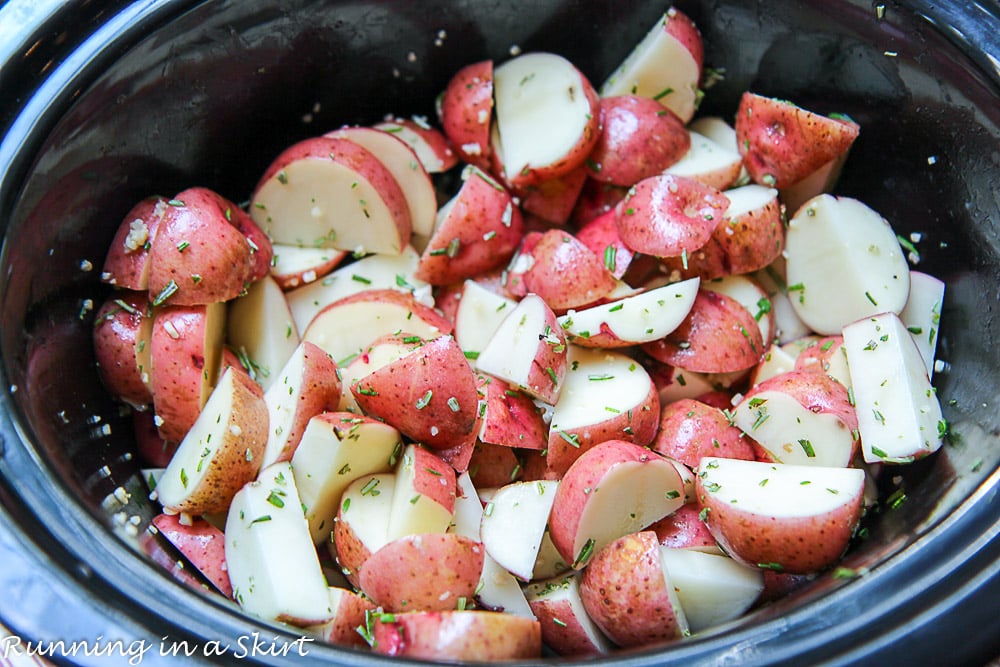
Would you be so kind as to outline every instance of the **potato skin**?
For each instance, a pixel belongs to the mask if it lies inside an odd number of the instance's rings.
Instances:
[[[556,313],[596,302],[611,292],[617,284],[605,265],[603,259],[597,256],[570,233],[559,230],[550,230],[541,236],[530,252],[535,261],[522,277],[526,291],[538,294]]]
[[[142,328],[151,316],[149,302],[144,292],[123,291],[112,295],[97,311],[93,333],[93,345],[99,373],[104,386],[113,397],[135,406],[145,406],[151,404],[153,399],[148,383],[150,368],[142,368],[138,358],[141,350],[151,343],[143,338]]]
[[[702,456],[717,456],[750,460],[754,459],[753,448],[743,435],[742,431],[733,425],[721,410],[694,399],[681,399],[662,407],[660,424],[653,450],[683,463],[692,469],[697,468]]]
[[[375,651],[386,655],[428,660],[498,662],[509,660],[526,660],[540,658],[542,649],[540,625],[535,619],[507,614],[476,610],[438,612],[411,612],[377,617],[374,629]]]
[[[491,151],[489,134],[493,111],[493,61],[485,60],[465,66],[453,76],[441,97],[438,113],[444,134],[462,160],[487,170]]]
[[[120,224],[110,245],[104,263],[101,278],[103,282],[128,290],[144,291],[148,289],[149,269],[149,250],[159,224],[167,210],[166,199],[158,196],[151,196],[137,203],[125,216]]]
[[[179,515],[161,514],[153,518],[152,523],[216,588],[224,597],[232,599],[233,591],[226,566],[224,538],[223,532],[204,519],[194,517],[190,524],[181,523]]]

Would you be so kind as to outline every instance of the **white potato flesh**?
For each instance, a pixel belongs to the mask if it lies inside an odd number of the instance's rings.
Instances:
[[[532,580],[547,579],[566,572],[571,569],[569,564],[566,563],[552,541],[549,530],[546,530],[543,536],[532,574]]]
[[[691,121],[688,126],[689,130],[701,134],[720,146],[738,154],[737,136],[735,128],[722,118],[717,116],[704,116]]]
[[[755,394],[752,398],[741,401],[733,411],[734,424],[759,443],[778,463],[813,466],[842,467],[849,465],[854,446],[853,434],[840,418],[833,414],[825,413],[815,413],[802,405],[790,395],[781,391],[769,390]]]
[[[456,480],[458,489],[455,502],[452,523],[447,531],[461,535],[480,542],[480,527],[482,519],[483,505],[469,473],[466,471],[456,476]]]
[[[660,405],[665,405],[671,402],[685,398],[694,398],[717,389],[705,374],[671,367],[670,383],[661,386],[659,391]]]
[[[494,89],[496,124],[498,131],[504,169],[509,180],[528,170],[548,167],[563,160],[581,141],[593,110],[584,90],[585,84],[578,70],[566,58],[550,53],[529,53],[511,59],[494,69]]]
[[[656,99],[676,113],[684,122],[690,121],[697,107],[698,87],[701,75],[700,68],[689,50],[678,40],[664,29],[665,17],[661,17],[643,39],[600,88],[601,97],[633,94]]]
[[[500,609],[505,613],[528,618],[535,618],[522,590],[520,581],[486,552],[484,559],[482,573],[476,596],[479,602],[489,607]]]
[[[800,291],[789,295],[785,278],[785,261],[780,257],[769,266],[753,274],[765,290],[771,302],[772,313],[775,323],[775,338],[782,345],[812,333],[811,329],[801,320],[792,304],[792,298],[798,299],[801,295]]]
[[[230,302],[227,323],[227,337],[229,345],[241,356],[248,360],[252,377],[266,390],[276,382],[282,369],[299,345],[299,333],[293,319],[283,292],[273,278],[266,276],[248,288],[246,294]]]
[[[344,417],[342,423],[333,423],[327,419],[313,418],[309,422],[291,460],[295,473],[300,496],[313,541],[318,544],[329,539],[343,492],[352,481],[363,475],[391,471],[395,454],[402,450],[402,442],[399,433],[392,427],[379,423],[366,423],[362,420]]]
[[[483,544],[488,554],[499,564],[513,575],[525,581],[530,581],[558,486],[558,481],[539,480],[528,482],[517,482],[501,487],[485,507],[480,532]]]
[[[935,355],[945,289],[945,284],[940,280],[922,272],[910,271],[910,291],[907,303],[900,315],[900,319],[910,332],[920,352],[929,376],[933,377]]]
[[[426,284],[413,276],[421,255],[408,245],[401,254],[395,255],[370,255],[348,265],[339,268],[321,279],[286,292],[286,297],[296,325],[300,332],[304,332],[315,315],[328,305],[342,298],[370,289],[397,289],[405,292],[430,293]]]
[[[693,306],[700,282],[700,278],[693,278],[657,288],[618,300],[577,311],[571,310],[557,319],[568,336],[586,338],[598,334],[604,326],[619,339],[637,344],[657,340],[669,334],[683,322]]]
[[[306,348],[300,345],[292,354],[278,375],[277,380],[264,394],[264,399],[267,406],[269,419],[268,426],[268,437],[261,466],[266,467],[278,461],[289,442],[289,437],[292,433],[303,393],[309,391],[310,387],[302,381],[306,374]]]
[[[818,334],[838,334],[845,325],[858,319],[882,312],[900,313],[906,303],[909,291],[909,271],[906,259],[893,230],[885,219],[863,203],[851,198],[821,195],[805,203],[789,222],[785,251],[787,283],[792,305],[799,317]]]
[[[466,281],[455,317],[455,339],[463,351],[472,355],[468,357],[471,366],[477,367],[477,359],[472,358],[479,354],[486,346],[502,322],[516,305],[515,301],[489,291],[473,281]]]
[[[587,614],[580,595],[579,580],[581,572],[575,571],[567,574],[528,584],[524,587],[524,594],[529,603],[563,602],[571,613],[569,618],[556,617],[562,627],[571,624],[578,626],[595,652],[602,654],[613,650],[614,646]]]
[[[708,137],[694,131],[689,131],[690,141],[690,148],[679,160],[664,170],[664,173],[699,180],[709,178],[713,174],[732,173],[734,181],[738,176],[742,163],[742,159],[739,153],[717,143]]]
[[[438,473],[417,465],[413,450],[415,446],[411,444],[404,449],[395,471],[395,491],[388,522],[387,535],[390,541],[406,536],[430,533],[446,533],[453,519],[453,509],[446,508],[427,494],[420,491],[423,479],[427,479],[429,484],[438,483],[445,487],[449,481]]]
[[[932,387],[919,350],[910,333],[896,314],[885,313],[859,320],[845,327],[843,332],[852,382],[865,462],[907,462],[934,452],[941,446],[945,426],[936,392]]]
[[[702,485],[721,504],[730,504],[749,514],[777,519],[810,517],[828,515],[853,502],[863,491],[865,476],[864,470],[853,468],[806,466],[706,457],[701,460],[698,471]]]
[[[793,370],[795,365],[795,356],[791,354],[781,346],[772,344],[765,353],[762,362],[755,368],[751,377],[751,387],[756,385],[770,378]]]
[[[300,247],[292,245],[272,244],[273,252],[270,271],[271,275],[282,279],[286,288],[299,286],[311,283],[323,276],[319,272],[341,260],[347,252],[328,248]]]
[[[477,368],[484,373],[492,375],[530,392],[531,388],[531,375],[539,348],[539,341],[555,337],[547,329],[548,306],[537,295],[529,294],[511,309],[503,309],[507,313],[489,341],[476,359]]]
[[[229,512],[225,530],[225,548],[226,560],[235,598],[245,611],[261,618],[284,621],[304,626],[321,623],[331,617],[333,612],[325,578],[303,514],[291,466],[287,462],[275,464],[262,471],[257,480],[245,486],[235,497]]]
[[[393,211],[383,198],[382,192],[358,171],[335,160],[306,157],[291,161],[284,167],[281,179],[271,178],[262,184],[255,194],[250,211],[255,222],[276,242],[289,245],[332,248],[360,253],[399,254],[409,241],[409,237],[402,238]]]
[[[435,149],[420,133],[408,126],[391,120],[372,125],[375,128],[391,134],[407,145],[416,155],[421,164],[428,173],[440,173],[445,171],[445,163],[442,156]],[[430,129],[423,118],[414,117],[414,121],[424,129]],[[416,233],[417,226],[413,225]]]
[[[568,363],[562,391],[554,409],[550,427],[550,433],[574,431],[640,407],[645,401],[649,393],[651,380],[646,370],[632,359],[624,354],[597,349],[591,350],[570,345],[568,351]]]
[[[762,570],[739,563],[728,556],[691,549],[661,547],[660,554],[661,564],[667,572],[668,578],[676,590],[679,601],[692,633],[696,633],[737,618],[749,609],[759,596],[764,586]]]
[[[781,198],[788,212],[794,215],[804,203],[815,196],[831,191],[839,178],[844,164],[850,151],[845,151],[796,183],[781,189]]]
[[[731,275],[703,282],[704,289],[730,297],[744,307],[755,319],[761,332],[762,339],[766,344],[771,340],[773,321],[771,314],[771,302],[765,290],[753,279],[745,275]]]
[[[372,553],[389,543],[388,528],[395,488],[395,476],[391,473],[378,473],[360,477],[349,484],[341,496],[338,520],[347,522],[357,539]]]

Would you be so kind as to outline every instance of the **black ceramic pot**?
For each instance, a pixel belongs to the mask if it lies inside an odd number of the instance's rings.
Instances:
[[[594,80],[601,81],[665,8],[665,3],[633,0],[487,2],[482,0],[264,1],[149,0],[66,3],[20,24],[14,2],[0,8],[6,41],[0,49],[0,229],[4,235],[0,266],[0,454],[0,618],[23,638],[149,641],[143,664],[171,660],[157,656],[162,640],[220,641],[232,650],[214,662],[237,661],[237,647],[256,631],[269,640],[259,662],[369,664],[386,662],[369,654],[313,645],[306,656],[269,656],[297,636],[245,617],[233,607],[182,585],[152,558],[144,529],[151,513],[133,455],[128,418],[100,389],[90,349],[89,299],[99,303],[106,293],[98,279],[104,252],[120,219],[140,197],[204,184],[237,201],[244,200],[271,158],[291,142],[346,123],[370,123],[388,112],[433,114],[432,101],[458,66],[487,57],[504,60],[511,46],[563,53]],[[861,198],[888,218],[900,233],[921,232],[922,268],[948,281],[939,355],[949,365],[935,379],[953,434],[949,444],[927,461],[884,475],[883,502],[844,564],[866,574],[849,580],[825,575],[791,597],[694,639],[606,657],[603,664],[982,664],[1000,654],[1000,328],[996,311],[1000,303],[1000,6],[995,2],[830,0],[678,1],[704,31],[708,66],[724,70],[724,78],[708,94],[704,110],[730,116],[745,89],[794,100],[810,109],[846,111],[863,127],[837,192]],[[81,664],[110,664],[104,658],[76,656]]]

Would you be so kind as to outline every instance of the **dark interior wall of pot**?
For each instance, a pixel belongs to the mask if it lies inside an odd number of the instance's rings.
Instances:
[[[204,184],[239,202],[246,200],[267,163],[287,144],[346,123],[371,123],[388,113],[434,115],[433,99],[460,65],[487,58],[506,59],[512,48],[560,52],[600,83],[665,8],[660,2],[555,0],[522,3],[458,1],[314,2],[155,3],[113,48],[93,48],[36,126],[20,123],[31,151],[0,183],[0,223],[4,232],[0,300],[3,369],[14,421],[65,493],[80,499],[86,511],[111,526],[104,499],[118,485],[139,489],[127,415],[101,391],[90,350],[91,310],[108,294],[98,281],[105,250],[121,218],[139,198]],[[960,501],[996,468],[1000,429],[1000,353],[995,309],[1000,299],[1000,201],[993,180],[1000,163],[1000,113],[996,84],[915,11],[890,2],[880,18],[870,2],[728,2],[705,0],[676,3],[696,20],[705,35],[708,66],[719,69],[722,78],[707,94],[704,111],[731,117],[741,92],[747,89],[791,99],[811,109],[849,113],[863,128],[837,192],[860,198],[885,215],[902,234],[921,233],[922,269],[948,280],[940,353],[951,367],[936,380],[956,437],[939,455],[902,473],[908,503],[874,518],[868,543],[860,546],[852,562],[870,565],[893,553]],[[137,498],[129,509],[147,518],[150,510]]]

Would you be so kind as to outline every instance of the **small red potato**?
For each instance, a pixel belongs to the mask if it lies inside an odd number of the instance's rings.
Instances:
[[[727,554],[747,565],[784,572],[803,574],[819,571],[835,563],[845,551],[860,518],[865,474],[861,469],[779,464],[716,458],[703,458],[696,477],[696,492],[709,528]]]
[[[283,244],[272,244],[273,254],[270,275],[282,290],[287,291],[316,281],[331,273],[349,254],[345,251],[323,248],[312,248]]]
[[[577,240],[584,244],[599,258],[603,258],[605,266],[615,279],[621,280],[631,264],[635,254],[620,238],[614,212],[609,210],[594,218],[580,228],[576,235]]]
[[[688,178],[720,190],[726,190],[739,183],[743,169],[742,159],[736,149],[734,140],[731,148],[726,145],[721,145],[709,137],[705,136],[692,128],[689,134],[689,149],[681,158],[664,171],[668,174]]]
[[[500,566],[523,581],[529,581],[532,577],[547,525],[551,518],[551,512],[557,493],[558,482],[552,481],[512,482],[500,487],[485,505],[481,522],[480,537],[487,552]]]
[[[617,284],[602,258],[596,255],[570,233],[559,230],[551,230],[541,235],[531,250],[530,256],[531,260],[523,275],[524,288],[529,292],[537,294],[555,311],[560,312],[594,303],[610,294]]]
[[[723,220],[713,233],[713,239],[723,253],[727,274],[749,273],[763,269],[779,257],[784,245],[784,225],[781,215],[781,208],[775,190],[755,185],[748,185],[725,192],[731,202]]]
[[[180,515],[160,514],[153,518],[152,525],[183,554],[185,558],[201,572],[224,597],[232,599],[233,591],[227,568],[225,556],[225,537],[222,531],[204,519],[192,518],[186,522],[181,520]]]
[[[508,614],[476,610],[455,610],[442,612],[413,612],[377,615],[373,631],[373,649],[377,652],[386,655],[422,660],[457,662],[480,662],[496,664],[508,660],[527,660],[540,658],[542,649],[540,628],[537,620]]]
[[[345,588],[330,586],[329,591],[332,617],[323,623],[305,628],[308,634],[328,643],[364,648],[367,644],[356,628],[365,626],[366,619],[378,609],[368,598]]]
[[[113,397],[137,407],[149,406],[153,399],[150,387],[151,350],[150,343],[153,321],[147,296],[144,292],[122,291],[111,295],[97,311],[93,331],[93,346],[99,374],[105,387]]]
[[[141,460],[145,465],[155,468],[165,468],[176,450],[178,443],[165,441],[159,434],[154,421],[154,416],[151,410],[132,410],[133,432],[137,451]]]
[[[601,134],[585,164],[589,175],[593,180],[629,187],[646,178],[658,175],[680,159],[690,149],[690,137],[681,120],[672,112],[653,99],[637,95],[619,95],[600,99]]]
[[[621,536],[645,528],[684,505],[684,483],[676,467],[668,460],[636,444],[620,440],[610,440],[597,445],[580,456],[565,473],[555,494],[550,521],[550,534],[554,545],[563,559],[575,569],[583,568],[594,554]]]
[[[517,189],[515,193],[520,200],[522,210],[550,224],[560,226],[565,225],[572,213],[587,178],[586,170],[581,166],[563,175]]]
[[[430,450],[411,444],[401,451],[396,464],[394,494],[387,529],[387,537],[389,541],[408,535],[447,532],[454,517],[457,488],[457,481],[454,469]]]
[[[614,210],[615,206],[627,195],[628,188],[603,183],[588,178],[585,182],[572,212],[569,222],[579,227],[610,211]]]
[[[663,547],[660,552],[664,570],[675,590],[691,632],[695,634],[742,616],[758,599],[764,586],[762,571],[755,567],[749,567],[721,553],[711,553],[689,549],[678,549]]]
[[[794,361],[793,369],[820,373],[828,375],[842,384],[846,387],[851,387],[850,373],[847,363],[847,357],[842,335],[824,337],[801,351]]]
[[[652,530],[624,535],[596,552],[590,564],[583,572],[580,584],[581,599],[588,615],[612,642],[621,647],[636,647],[680,638],[688,633],[688,625],[675,591],[661,560],[661,546]]]
[[[474,446],[467,468],[471,480],[479,488],[495,488],[520,480],[521,464],[514,450],[510,447],[482,442],[478,442]]]
[[[615,208],[616,221],[620,237],[624,243],[634,251],[658,257],[682,257],[699,249],[708,242],[729,206],[729,199],[720,191],[687,178],[665,174],[648,178],[638,182]]]
[[[137,291],[145,291],[149,288],[150,248],[158,226],[167,211],[166,199],[158,196],[151,196],[137,203],[125,216],[118,228],[106,255],[101,276],[102,281],[119,288]]]
[[[483,422],[479,437],[483,443],[499,445],[509,448],[540,450],[546,448],[547,428],[540,410],[527,394],[521,392],[509,384],[497,378],[486,379],[482,390],[485,394],[485,407],[481,414]],[[488,484],[479,484],[479,486],[493,486]]]
[[[465,179],[458,193],[442,207],[415,272],[416,277],[433,285],[448,285],[500,267],[506,264],[520,243],[524,228],[521,214],[507,191],[491,177],[475,167],[470,167],[464,173]]]
[[[544,644],[558,655],[569,657],[599,656],[608,652],[614,647],[587,614],[582,601],[579,584],[580,572],[572,573],[529,584],[525,587],[525,595],[531,610],[539,621]]]
[[[440,99],[438,110],[443,132],[460,158],[464,161],[484,169],[488,168],[491,155],[490,132],[494,101],[494,78],[493,61],[487,60],[468,65],[459,70],[451,79]]]
[[[290,358],[299,344],[299,335],[283,292],[275,280],[266,274],[262,279],[256,281],[240,296],[228,302],[227,325],[227,342],[230,348],[237,352],[251,376],[267,391],[277,379],[280,370]]]
[[[267,273],[271,258],[272,249],[269,242],[257,230],[252,241],[248,234],[255,226],[236,205],[206,188],[189,188],[172,197],[151,241],[149,256],[149,296],[153,305],[198,305],[227,301],[241,294],[248,285]]]
[[[376,605],[389,612],[416,611],[444,611],[455,609],[462,599],[471,600],[479,582],[483,567],[484,550],[482,544],[464,536],[452,533],[432,533],[406,536],[390,542],[371,555],[362,566],[359,575],[360,588]]]
[[[755,182],[770,187],[785,188],[798,182],[822,166],[846,152],[859,134],[859,126],[851,120],[843,117],[827,117],[806,110],[786,101],[747,92],[742,96],[736,117],[735,127],[739,149],[748,172]]]
[[[373,554],[389,542],[388,529],[395,493],[395,475],[390,473],[361,476],[349,484],[342,495],[328,548],[347,579],[356,588],[359,584],[359,573],[365,561]]]
[[[692,500],[687,502],[671,514],[650,525],[647,530],[655,532],[658,540],[662,546],[679,549],[695,549],[712,553],[722,553],[715,539],[700,516],[701,507],[696,501]],[[692,474],[692,487],[694,482]]]
[[[771,315],[772,305],[766,291],[760,283],[752,276],[743,274],[725,276],[700,283],[705,289],[733,299],[751,313],[759,328],[762,340],[765,346],[774,341],[776,333],[775,318]]]
[[[395,117],[376,124],[373,127],[396,136],[413,150],[423,167],[429,174],[442,173],[454,167],[459,161],[459,157],[452,149],[447,139],[441,131],[431,126],[424,117],[414,116],[410,118]]]
[[[754,460],[753,448],[743,434],[720,409],[693,399],[682,399],[661,407],[660,427],[652,450],[681,462],[693,469],[697,467],[702,457],[709,456]]]

